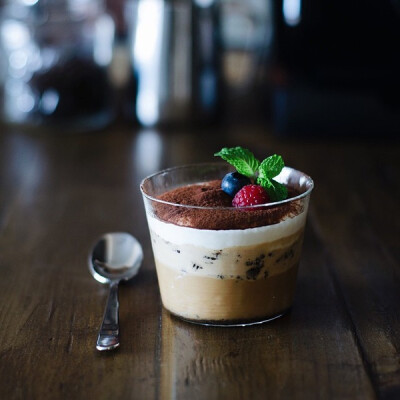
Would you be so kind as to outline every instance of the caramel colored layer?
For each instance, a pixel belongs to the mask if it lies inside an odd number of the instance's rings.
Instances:
[[[291,307],[295,288],[298,263],[294,264],[291,268],[282,273],[261,279],[253,280],[219,279],[193,275],[183,275],[178,271],[165,266],[160,260],[156,259],[156,265],[163,306],[174,314],[183,318],[195,321],[204,321],[225,323],[231,321],[237,322],[241,321],[260,320],[271,318],[284,312]]]

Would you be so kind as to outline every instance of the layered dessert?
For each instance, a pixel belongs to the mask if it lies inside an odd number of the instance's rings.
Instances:
[[[155,197],[146,192],[146,183],[142,186],[161,296],[164,307],[176,316],[194,322],[218,325],[240,325],[263,322],[278,317],[290,309],[294,294],[308,204],[308,196],[304,194],[311,188],[292,178],[304,175],[289,168],[284,168],[280,179],[287,182],[287,193],[285,201],[254,204],[241,207],[234,207],[232,195],[223,190],[223,178],[190,183],[179,186],[161,190]],[[220,174],[216,166],[215,176]]]

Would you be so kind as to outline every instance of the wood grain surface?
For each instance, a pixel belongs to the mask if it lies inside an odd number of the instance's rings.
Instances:
[[[399,144],[356,140],[277,139],[264,128],[250,125],[216,128],[205,131],[178,130],[170,132],[139,130],[116,126],[99,133],[69,135],[52,132],[27,133],[15,128],[0,128],[0,399],[349,399],[400,399],[400,336],[399,197],[400,165]],[[316,185],[312,196],[294,306],[287,316],[267,324],[245,328],[218,328],[197,326],[177,320],[162,308],[139,184],[143,177],[164,167],[213,159],[212,154],[222,146],[248,146],[260,158],[275,152],[283,155],[287,164],[312,175]],[[97,238],[106,231],[129,231],[143,244],[145,258],[139,275],[131,282],[120,287],[121,348],[106,354],[95,351],[95,343],[107,296],[107,288],[94,280],[88,272],[87,263],[89,250]]]

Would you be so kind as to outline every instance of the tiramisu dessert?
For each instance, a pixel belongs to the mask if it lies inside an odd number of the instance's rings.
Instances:
[[[178,317],[194,322],[215,325],[244,325],[263,322],[279,317],[289,310],[292,304],[310,193],[313,187],[312,179],[300,172],[284,166],[281,156],[273,155],[260,163],[249,151],[240,147],[226,148],[215,154],[232,164],[200,164],[174,168],[157,173],[143,180],[141,187],[145,204],[162,301],[165,308]]]

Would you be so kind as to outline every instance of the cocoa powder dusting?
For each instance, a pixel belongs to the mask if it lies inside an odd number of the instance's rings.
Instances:
[[[214,209],[189,208],[185,207],[169,205],[160,203],[154,204],[154,210],[157,217],[162,220],[173,224],[201,229],[219,230],[240,229],[252,228],[279,223],[286,217],[298,214],[301,210],[301,205],[300,201],[295,201],[279,206],[256,210],[249,210],[232,207],[232,198],[221,189],[221,180],[215,180],[209,182],[185,186],[167,192],[157,197],[161,200],[182,205],[188,205],[200,207],[214,207]],[[298,192],[292,188],[288,188],[290,197],[298,196]]]

